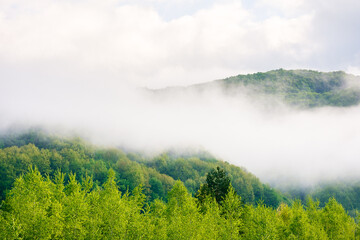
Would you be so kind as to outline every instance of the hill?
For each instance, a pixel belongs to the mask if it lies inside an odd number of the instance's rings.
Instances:
[[[38,130],[31,130],[25,133],[7,134],[0,138],[0,197],[5,198],[5,192],[10,189],[15,179],[26,172],[30,166],[36,166],[42,174],[49,175],[51,179],[58,169],[66,174],[75,173],[79,181],[87,176],[92,176],[95,186],[101,186],[106,180],[109,169],[114,169],[118,186],[122,192],[131,191],[141,184],[149,201],[159,198],[165,200],[168,192],[177,180],[181,180],[193,196],[205,181],[206,175],[209,171],[219,166],[227,171],[235,190],[245,203],[254,204],[262,199],[266,205],[276,207],[282,202],[290,201],[283,195],[269,186],[260,182],[254,175],[241,168],[215,158],[209,154],[205,152],[177,154],[173,152],[165,152],[154,157],[150,157],[134,152],[125,152],[116,148],[106,148],[92,145],[79,138],[63,138],[45,133]]]
[[[207,153],[188,153],[182,154],[170,152],[149,159],[137,153],[126,153],[118,149],[109,149],[92,145],[79,138],[62,138],[34,131],[21,134],[9,135],[1,138],[0,161],[1,185],[8,191],[0,206],[0,239],[142,239],[261,239],[265,236],[271,239],[354,239],[359,236],[357,224],[334,198],[330,198],[323,208],[319,207],[319,203],[309,199],[304,206],[300,201],[295,201],[290,204],[281,203],[277,200],[286,201],[280,193],[262,184],[251,174],[242,169],[213,158]],[[191,196],[185,186],[202,179],[203,173],[214,166],[225,167],[234,186],[239,189],[237,195],[231,185],[225,197],[220,202],[205,196],[201,202]],[[256,201],[259,193],[268,206],[251,202],[251,193]],[[171,188],[165,198],[161,199],[168,186]],[[206,177],[206,183],[210,183],[212,177]],[[3,185],[7,182],[11,187]],[[174,178],[181,179],[174,182]]]
[[[348,74],[342,71],[330,72],[321,72],[309,70],[289,70],[279,69],[262,73],[262,72],[251,74],[234,76],[210,82],[184,87],[167,88],[154,91],[159,94],[164,94],[169,92],[174,93],[180,93],[187,91],[207,92],[215,88],[220,89],[225,95],[230,96],[240,95],[258,98],[272,98],[275,100],[279,100],[291,106],[303,108],[308,108],[328,106],[343,107],[347,107],[356,105],[360,103],[360,77]]]
[[[301,200],[302,202],[306,202],[309,197],[310,197],[319,201],[319,207],[324,207],[329,198],[334,198],[347,210],[348,214],[355,218],[358,216],[360,207],[359,198],[360,200],[360,184],[359,180],[355,180],[343,179],[345,180],[340,180],[323,182],[311,187],[304,188],[298,187],[290,188],[282,190],[293,198]]]

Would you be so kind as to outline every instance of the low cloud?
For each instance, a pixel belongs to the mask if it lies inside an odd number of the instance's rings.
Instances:
[[[155,152],[171,147],[199,146],[227,161],[245,167],[263,180],[271,182],[284,176],[306,184],[325,178],[335,178],[345,176],[355,176],[360,167],[357,160],[360,131],[358,124],[360,116],[358,107],[342,109],[324,108],[317,110],[296,111],[278,104],[275,109],[271,103],[257,99],[237,98],[226,96],[215,90],[202,94],[187,93],[154,98],[138,90],[139,86],[157,88],[178,85],[186,85],[218,79],[241,73],[248,73],[280,68],[307,68],[321,70],[334,70],[345,69],[358,75],[360,61],[359,4],[355,0],[325,2],[304,0],[290,3],[280,0],[264,0],[253,3],[246,1],[187,1],[188,7],[178,1],[103,1],[83,0],[79,1],[13,0],[0,1],[0,127],[4,129],[17,123],[26,126],[41,125],[50,129],[57,128],[75,130],[91,137],[95,143],[126,146]]]
[[[162,95],[146,93],[142,90],[123,87],[122,90],[104,88],[80,89],[64,89],[64,95],[53,95],[49,89],[42,88],[39,92],[33,93],[24,101],[1,106],[2,117],[1,121],[4,128],[16,122],[24,126],[43,126],[51,130],[59,128],[74,131],[89,138],[96,144],[119,146],[151,153],[156,153],[171,148],[199,148],[207,150],[224,160],[247,169],[264,181],[274,183],[280,179],[308,185],[319,181],[347,177],[356,177],[360,167],[358,159],[360,139],[360,108],[323,108],[315,110],[298,110],[290,109],[280,103],[275,104],[265,104],[268,100],[255,101],[240,94],[236,97],[225,96],[215,89],[201,93],[189,91]]]

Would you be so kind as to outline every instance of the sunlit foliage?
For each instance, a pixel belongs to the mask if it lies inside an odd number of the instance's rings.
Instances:
[[[5,193],[11,186],[17,177],[26,172],[29,166],[36,166],[41,174],[47,174],[52,178],[58,169],[67,174],[64,180],[66,182],[70,181],[70,174],[73,173],[81,179],[86,176],[92,176],[94,186],[101,186],[105,181],[109,169],[113,169],[116,179],[116,183],[122,193],[142,185],[146,200],[151,202],[155,199],[167,199],[167,193],[172,187],[176,180],[181,180],[189,192],[194,196],[199,189],[201,184],[205,183],[207,172],[219,166],[227,172],[235,190],[242,198],[243,202],[255,204],[261,199],[268,205],[276,207],[283,201],[287,201],[282,194],[261,183],[255,176],[243,169],[216,159],[209,154],[204,152],[183,154],[181,155],[170,152],[164,153],[154,157],[147,157],[141,154],[131,152],[127,153],[119,149],[111,148],[102,148],[91,145],[78,138],[69,139],[56,137],[34,130],[24,134],[10,135],[0,138],[0,187],[0,199],[4,199]]]
[[[7,239],[354,239],[356,226],[354,221],[335,199],[330,199],[324,208],[319,208],[317,204],[310,199],[305,208],[299,200],[290,205],[283,203],[276,210],[261,203],[256,206],[242,203],[241,199],[230,185],[228,192],[220,205],[210,194],[202,203],[204,207],[200,209],[196,199],[188,191],[181,181],[176,181],[168,195],[168,202],[157,199],[149,205],[145,202],[144,188],[138,186],[130,192],[122,193],[117,186],[114,170],[109,170],[106,181],[100,186],[94,186],[91,177],[87,177],[80,183],[75,174],[70,174],[68,184],[63,183],[65,175],[58,171],[53,179],[42,176],[37,168],[29,168],[28,172],[16,179],[14,186],[8,193],[0,209],[0,239]]]

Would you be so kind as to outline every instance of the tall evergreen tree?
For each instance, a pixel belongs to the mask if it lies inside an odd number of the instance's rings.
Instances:
[[[219,167],[216,167],[218,168],[212,170],[207,174],[206,179],[206,183],[201,186],[196,196],[200,202],[203,202],[206,197],[206,196],[210,195],[211,197],[215,198],[218,203],[221,203],[225,198],[229,190],[230,184],[230,179],[227,174],[225,170],[224,170]]]

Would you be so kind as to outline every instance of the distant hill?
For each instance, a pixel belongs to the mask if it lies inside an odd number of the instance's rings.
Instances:
[[[360,103],[360,77],[348,74],[342,71],[330,72],[321,72],[309,70],[287,70],[281,69],[268,72],[234,76],[223,79],[201,84],[193,85],[186,87],[178,87],[155,90],[154,92],[159,93],[191,91],[205,92],[218,87],[224,94],[231,96],[235,96],[239,94],[257,98],[262,97],[271,98],[282,101],[291,106],[303,108],[308,108],[328,106],[345,107],[353,106]]]
[[[332,181],[321,182],[311,187],[303,188],[299,186],[294,186],[291,188],[285,189],[281,189],[289,195],[294,199],[299,199],[303,202],[307,201],[308,197],[319,201],[319,206],[324,207],[329,198],[334,198],[341,203],[343,207],[347,210],[348,214],[355,218],[359,215],[360,203],[359,201],[360,197],[360,181],[355,179],[340,179]]]

